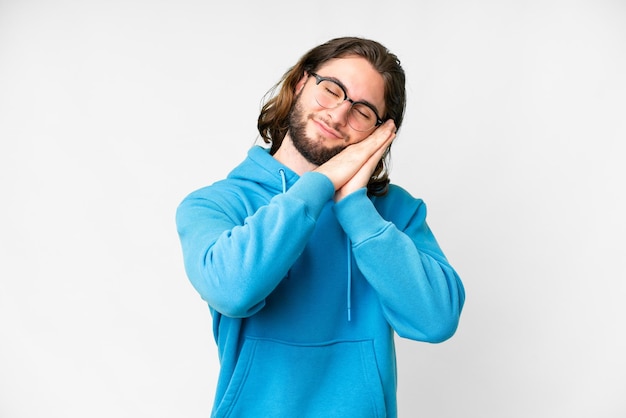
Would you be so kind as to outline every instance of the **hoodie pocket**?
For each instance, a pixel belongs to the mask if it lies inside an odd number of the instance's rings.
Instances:
[[[246,338],[238,362],[225,393],[213,415],[220,418],[260,417],[330,417],[354,418],[382,417],[386,416],[383,390],[378,369],[372,340],[354,341],[340,341],[314,345],[304,345],[264,339]]]

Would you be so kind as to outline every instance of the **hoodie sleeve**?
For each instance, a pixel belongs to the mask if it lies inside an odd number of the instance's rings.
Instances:
[[[259,311],[265,305],[265,299],[281,281],[304,248],[313,230],[324,205],[332,198],[335,189],[327,177],[317,173],[306,173],[285,193],[277,195],[259,209],[234,205],[243,205],[242,200],[232,189],[209,187],[193,193],[183,200],[177,209],[176,218],[177,228],[182,245],[185,268],[190,280],[203,299],[214,309],[224,315],[232,317],[248,317]]]
[[[390,191],[390,196],[378,200],[380,204],[378,210],[367,196],[365,189],[358,190],[337,203],[334,208],[337,218],[350,239],[356,263],[368,282],[378,294],[383,311],[389,323],[401,337],[436,343],[446,340],[453,335],[457,328],[465,297],[463,285],[457,274],[447,261],[426,222],[426,205],[397,186]],[[380,213],[384,213],[389,220],[383,218]]]

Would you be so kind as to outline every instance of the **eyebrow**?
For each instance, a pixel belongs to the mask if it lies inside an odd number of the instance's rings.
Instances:
[[[347,98],[347,87],[338,79],[334,77],[330,76],[321,76],[335,82],[343,89],[344,93]],[[357,100],[351,99],[355,102],[364,104],[370,107],[375,110],[376,114],[379,115],[381,114],[377,107],[372,103],[366,100]],[[382,115],[378,117],[382,118]]]

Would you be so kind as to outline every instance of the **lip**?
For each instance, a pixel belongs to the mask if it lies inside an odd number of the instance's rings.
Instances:
[[[339,132],[334,129],[331,128],[322,121],[318,120],[313,120],[313,121],[322,132],[327,136],[337,139],[342,139],[343,137]]]

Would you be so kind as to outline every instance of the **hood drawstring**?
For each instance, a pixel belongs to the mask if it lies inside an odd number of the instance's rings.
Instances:
[[[351,267],[352,262],[351,257],[351,250],[350,239],[346,237],[347,249],[347,257],[348,261],[347,276],[347,313],[348,321],[351,322],[351,284],[352,280]]]
[[[281,177],[282,183],[282,192],[285,193],[286,193],[287,190],[286,177],[284,169],[280,168],[282,169],[279,169],[279,173]]]
[[[351,273],[352,268],[351,264],[352,264],[351,250],[350,239],[346,236],[347,260],[347,319],[350,323],[351,319],[351,299],[352,271]],[[286,194],[287,188],[287,184],[286,177],[284,169],[279,169],[279,173],[281,177],[282,185],[282,192]]]

